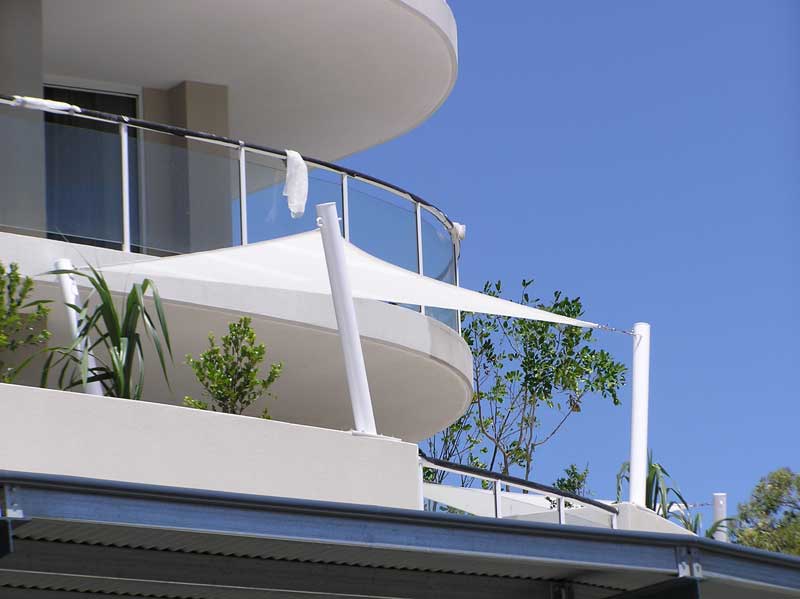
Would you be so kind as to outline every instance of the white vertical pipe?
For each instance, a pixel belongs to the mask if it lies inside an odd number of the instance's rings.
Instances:
[[[417,249],[418,271],[419,275],[424,275],[423,258],[422,233],[422,226],[421,205],[417,202],[415,202],[415,213],[416,227]],[[426,307],[421,304],[420,310],[422,314],[426,314]]]
[[[650,342],[650,327],[648,323],[638,322],[633,327],[632,389],[629,498],[631,503],[641,506],[646,506],[646,485],[648,465],[648,418],[649,396]]]
[[[339,226],[336,203],[323,203],[316,207],[321,234],[339,335],[344,356],[346,375],[356,431],[367,434],[377,434],[367,376],[360,339],[349,276],[347,269],[343,239]]]
[[[129,169],[128,126],[125,122],[119,124],[121,160],[121,181],[122,203],[122,251],[131,252],[130,198]]]
[[[557,500],[558,519],[558,523],[562,525],[566,523],[566,519],[565,502],[563,497],[558,497]]]
[[[78,288],[73,276],[66,274],[59,274],[57,277],[61,288],[62,294],[65,304],[80,305],[80,298]],[[78,338],[79,332],[78,315],[76,311],[65,305],[67,312],[67,318],[72,342]],[[84,392],[89,394],[103,396],[104,394],[103,388],[100,382],[88,382],[84,387]],[[73,270],[74,268],[69,259],[60,259],[55,262],[54,266],[56,270]],[[96,361],[90,352],[87,357],[88,367],[90,371],[96,367]],[[81,354],[87,351],[89,338],[86,338],[78,351]]]
[[[424,511],[425,507],[424,486],[424,466],[422,460],[418,458],[419,474],[419,485],[418,502],[418,506],[419,510]]]
[[[727,493],[714,493],[713,495],[712,522],[715,523],[727,518]],[[716,540],[724,542],[728,542],[729,539],[726,524],[722,524],[714,533],[712,537]]]
[[[240,233],[241,245],[248,245],[248,226],[247,203],[247,190],[246,167],[246,151],[244,145],[240,145],[239,152],[239,184],[240,206]]]

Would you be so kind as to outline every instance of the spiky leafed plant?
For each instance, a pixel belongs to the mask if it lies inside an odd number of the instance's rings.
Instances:
[[[11,263],[8,269],[0,262],[0,382],[11,383],[39,352],[36,352],[19,361],[19,351],[44,344],[50,338],[50,332],[44,328],[49,310],[47,306],[48,300],[30,300],[29,297],[33,290],[33,279],[20,275],[18,263]]]
[[[688,507],[687,503],[677,488],[668,485],[669,474],[661,464],[653,460],[652,452],[648,452],[648,469],[646,483],[646,507],[654,511],[667,520],[677,512],[672,508]],[[623,481],[630,482],[630,462],[625,462],[617,475],[616,489],[617,501],[621,501]]]
[[[68,346],[51,348],[43,368],[41,384],[46,387],[51,370],[59,370],[58,387],[66,391],[91,382],[100,382],[105,396],[141,400],[144,383],[144,353],[140,323],[144,326],[145,333],[153,342],[164,378],[169,383],[165,357],[173,358],[168,329],[162,303],[155,284],[149,278],[134,284],[123,300],[120,311],[104,276],[92,266],[89,273],[78,270],[54,270],[48,274],[66,274],[85,278],[93,288],[93,292],[80,306],[68,303],[68,308],[77,312],[79,324],[77,338]],[[148,292],[152,293],[155,318],[147,306],[144,298]],[[89,368],[89,353],[97,364]]]

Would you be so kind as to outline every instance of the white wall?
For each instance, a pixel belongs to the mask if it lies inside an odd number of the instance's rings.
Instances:
[[[419,475],[416,445],[387,438],[371,438],[338,431],[152,403],[116,399],[12,385],[0,384],[0,409],[4,431],[0,438],[0,470],[42,473],[270,496],[277,496],[416,509],[419,495]]]

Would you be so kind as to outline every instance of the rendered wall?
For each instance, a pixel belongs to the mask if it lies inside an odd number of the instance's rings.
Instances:
[[[416,445],[386,438],[356,437],[352,433],[178,407],[12,385],[0,384],[0,409],[4,431],[0,438],[0,470],[42,473],[269,496],[276,496],[417,509],[420,485]]]
[[[22,229],[30,233],[44,230],[46,219],[44,134],[43,115],[39,112],[0,107],[0,128],[3,142],[0,146],[0,223],[15,229]],[[43,66],[42,49],[42,0],[0,0],[0,93],[41,97],[43,92],[42,75]]]

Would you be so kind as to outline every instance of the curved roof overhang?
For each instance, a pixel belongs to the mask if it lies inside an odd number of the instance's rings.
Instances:
[[[449,95],[457,75],[457,33],[453,16],[445,0],[346,0],[332,4],[327,0],[170,0],[44,0],[44,73],[49,76],[167,89],[185,80],[225,85],[229,88],[230,136],[277,147],[289,147],[330,161],[396,137],[425,121]]]

